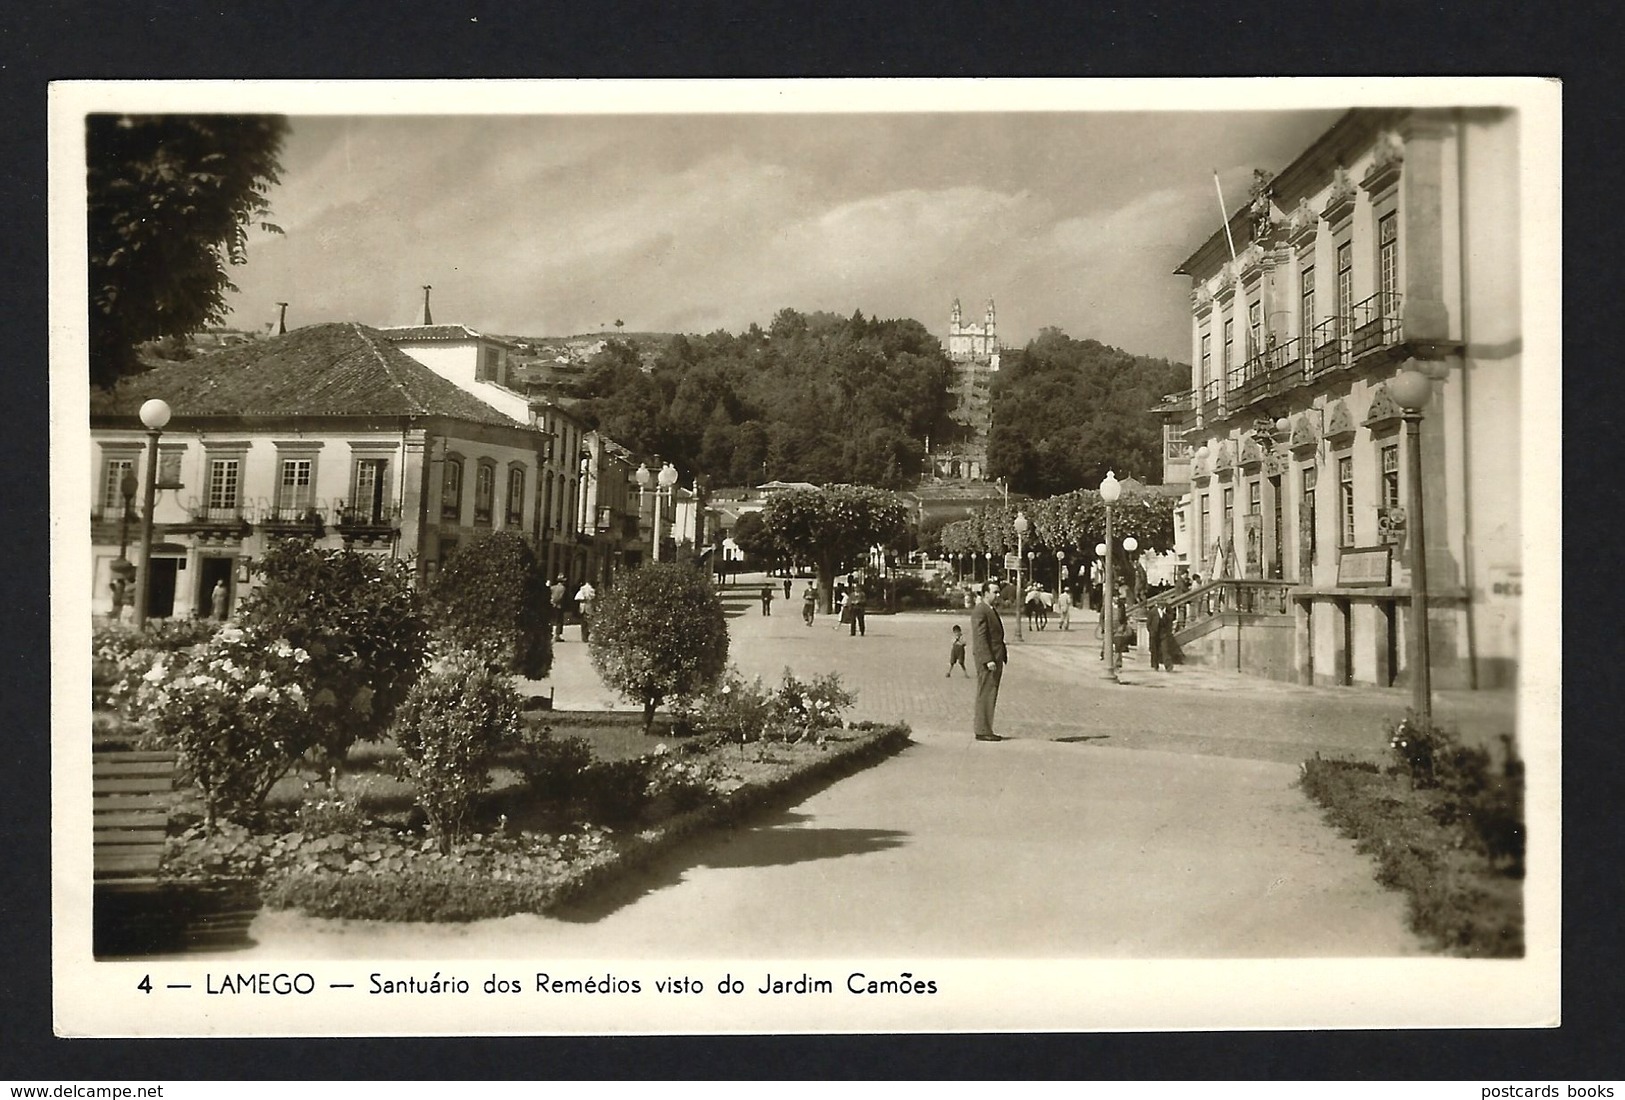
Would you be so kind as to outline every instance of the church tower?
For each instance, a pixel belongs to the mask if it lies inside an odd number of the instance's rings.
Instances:
[[[955,405],[949,417],[958,425],[958,439],[944,446],[940,444],[930,451],[932,468],[938,477],[979,481],[986,477],[986,444],[990,421],[990,401],[991,373],[998,370],[1000,345],[997,337],[995,303],[988,298],[982,323],[966,323],[960,301],[956,296],[952,304],[946,350],[954,368],[952,391]]]

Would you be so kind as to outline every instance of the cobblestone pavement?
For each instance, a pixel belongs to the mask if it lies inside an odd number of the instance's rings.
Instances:
[[[1306,687],[1188,665],[1171,672],[1151,670],[1142,649],[1128,652],[1117,685],[1106,679],[1093,616],[1085,612],[1066,633],[1054,627],[1015,639],[1013,619],[1004,616],[1011,658],[1003,679],[996,726],[1003,736],[1240,757],[1296,764],[1316,753],[1377,760],[1386,750],[1385,721],[1402,717],[1410,699],[1407,690]],[[746,674],[775,682],[787,666],[803,677],[832,670],[859,695],[854,717],[906,721],[920,734],[969,737],[974,680],[957,671],[945,678],[952,625],[968,626],[968,612],[948,612],[869,616],[866,635],[854,637],[832,617],[819,616],[811,628],[801,622],[799,600],[775,599],[773,615],[761,616],[755,587],[739,586],[726,592],[731,636],[730,660]],[[565,710],[628,707],[599,682],[574,627],[555,649],[555,705]],[[1512,693],[1436,692],[1435,716],[1484,742],[1515,731]]]

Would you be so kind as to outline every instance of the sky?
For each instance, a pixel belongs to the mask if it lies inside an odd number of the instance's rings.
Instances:
[[[1189,361],[1189,280],[1171,272],[1222,225],[1212,172],[1217,168],[1230,213],[1244,200],[1254,167],[1279,171],[1338,118],[1338,110],[1305,111],[511,115],[291,117],[271,218],[285,234],[253,233],[245,266],[232,269],[231,325],[253,329],[275,319],[279,300],[289,302],[289,326],[345,319],[378,326],[416,322],[424,283],[432,284],[433,319],[507,335],[560,336],[597,332],[621,319],[627,331],[735,332],[770,321],[779,308],[915,318],[943,337],[954,297],[977,322],[993,297],[1002,340],[1018,347],[1048,325],[1145,355]]]

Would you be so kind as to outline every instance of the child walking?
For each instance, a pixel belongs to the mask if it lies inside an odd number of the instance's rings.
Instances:
[[[966,648],[961,627],[955,624],[952,629],[953,636],[950,651],[950,664],[946,676],[951,677],[952,668],[957,664],[967,679],[968,677],[965,661]]]

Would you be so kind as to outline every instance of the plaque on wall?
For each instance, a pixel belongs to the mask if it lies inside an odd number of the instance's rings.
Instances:
[[[1338,562],[1337,584],[1342,587],[1359,587],[1366,586],[1385,587],[1391,584],[1391,547],[1387,545],[1369,547],[1355,547],[1342,549]]]
[[[1262,514],[1250,513],[1243,516],[1243,521],[1245,544],[1245,553],[1244,574],[1247,578],[1256,579],[1262,577]]]

